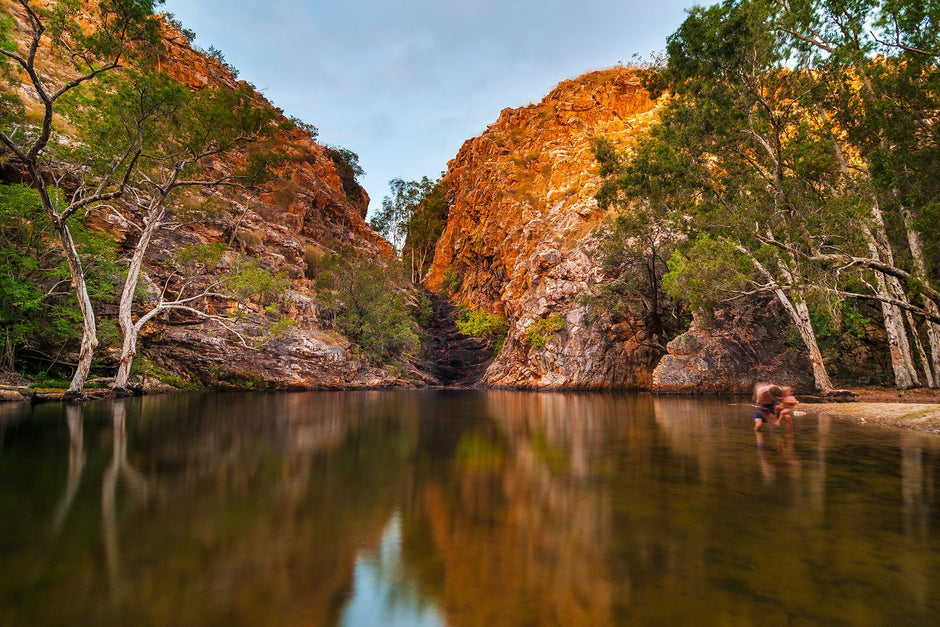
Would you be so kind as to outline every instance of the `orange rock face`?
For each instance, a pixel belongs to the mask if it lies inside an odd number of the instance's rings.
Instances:
[[[391,246],[368,226],[364,220],[370,199],[363,188],[359,197],[352,198],[347,195],[335,165],[324,148],[299,127],[281,132],[275,141],[275,150],[288,159],[278,170],[276,179],[258,199],[256,213],[265,220],[271,220],[286,225],[295,233],[320,242],[344,242],[358,248],[376,249],[387,256],[393,252]],[[173,26],[163,22],[165,54],[158,59],[159,68],[175,80],[193,89],[224,85],[235,89],[239,83],[221,61],[193,49],[182,33]],[[258,93],[259,101],[265,99]]]
[[[288,277],[290,291],[280,304],[280,313],[293,323],[288,333],[264,343],[260,349],[232,342],[211,323],[195,321],[155,320],[143,333],[146,355],[166,371],[207,384],[250,381],[277,388],[346,387],[388,385],[398,376],[360,360],[350,342],[322,327],[310,267],[322,253],[350,249],[366,257],[391,256],[393,247],[364,222],[369,199],[363,190],[348,194],[328,150],[306,131],[286,123],[269,145],[272,152],[284,158],[271,181],[261,190],[247,191],[200,189],[181,194],[173,202],[179,222],[156,233],[145,258],[142,282],[152,300],[174,279],[173,256],[183,245],[221,241],[231,248],[214,272],[218,280],[231,271],[234,258],[250,258],[272,274]],[[164,21],[162,25],[164,50],[157,60],[158,69],[193,90],[223,85],[234,88],[241,84],[221,61],[192,48],[182,33]],[[231,326],[248,338],[264,338],[274,321],[256,301],[207,304],[211,313],[231,313],[237,308],[242,316]],[[105,209],[90,209],[89,226],[113,233],[125,251],[135,244],[136,231]],[[76,75],[68,60],[49,53],[47,38],[43,38],[40,51],[42,74],[58,86]],[[19,3],[0,0],[0,7],[14,17],[13,37],[23,50],[32,35],[27,14]],[[26,85],[28,77],[20,76],[23,85],[0,85],[0,89],[14,89],[30,112],[38,109],[37,93]],[[244,155],[228,154],[205,166],[214,173],[232,171]],[[101,360],[115,359],[114,344],[97,349]],[[95,29],[96,16],[86,9],[81,16],[82,24]],[[128,200],[123,208],[126,214],[140,221],[139,210]],[[211,207],[193,221],[186,212]],[[22,178],[13,167],[5,175],[12,182]],[[254,95],[258,102],[273,108],[261,94]],[[276,112],[280,121],[286,121],[281,111]],[[35,6],[45,6],[44,0],[36,0]]]
[[[605,138],[624,151],[658,115],[660,103],[650,99],[635,71],[620,67],[591,73],[560,84],[540,103],[517,109],[506,109],[482,135],[465,143],[445,174],[449,192],[449,215],[425,284],[435,292],[456,287],[455,298],[461,305],[506,316],[511,330],[503,349],[486,373],[483,384],[530,387],[647,387],[650,383],[649,365],[634,357],[640,339],[616,333],[578,301],[600,273],[593,252],[596,247],[595,231],[608,217],[593,198],[601,183],[593,148],[594,138]],[[564,317],[564,329],[551,332],[543,348],[525,336],[531,324],[557,313]]]

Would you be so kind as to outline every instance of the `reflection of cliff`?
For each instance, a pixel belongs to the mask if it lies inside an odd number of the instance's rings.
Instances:
[[[364,547],[377,545],[401,495],[401,465],[415,454],[416,424],[400,418],[404,408],[394,398],[363,394],[354,401],[324,392],[313,404],[309,395],[251,396],[239,407],[217,396],[146,397],[90,406],[84,418],[96,431],[82,435],[81,421],[69,420],[72,441],[66,499],[73,494],[82,463],[81,442],[95,442],[84,463],[86,484],[101,485],[101,490],[83,490],[64,516],[62,539],[74,537],[67,553],[59,545],[30,589],[19,624],[65,624],[76,615],[98,624],[312,624],[332,624],[351,593],[357,557]],[[55,603],[37,602],[47,596],[57,599]],[[90,468],[102,474],[90,480]]]
[[[423,553],[432,542],[437,562],[416,568],[415,578],[427,581],[449,623],[506,625],[529,624],[595,625],[612,623],[616,598],[629,590],[630,579],[614,573],[606,565],[612,542],[610,495],[595,488],[592,479],[606,471],[596,461],[613,420],[635,408],[631,403],[600,403],[594,398],[558,394],[528,395],[495,392],[487,395],[486,416],[492,420],[464,433],[457,447],[453,470],[427,479],[418,508],[405,523],[411,526],[406,538]]]
[[[236,611],[238,624],[269,624],[274,616],[280,624],[328,624],[334,621],[350,592],[357,555],[361,547],[377,544],[394,506],[398,481],[394,469],[412,436],[393,425],[380,438],[373,428],[361,433],[362,424],[379,419],[384,406],[363,396],[362,403],[352,407],[337,395],[322,394],[313,405],[301,395],[263,396],[248,399],[239,413],[232,416],[230,403],[217,407],[218,397],[201,397],[195,438],[183,440],[167,437],[178,431],[171,425],[157,424],[139,436],[159,439],[160,459],[178,464],[168,487],[174,496],[156,514],[154,528],[162,534],[148,550],[169,549],[165,566],[144,571],[145,579],[135,582],[134,589],[168,591],[158,582],[170,577],[197,583],[181,593],[179,615],[154,615],[155,623],[181,622],[191,624],[221,621]],[[167,597],[140,599],[146,607],[172,609]],[[153,415],[166,414],[166,406],[149,408]]]

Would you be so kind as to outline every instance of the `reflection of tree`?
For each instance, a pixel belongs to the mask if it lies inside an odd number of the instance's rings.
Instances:
[[[65,409],[69,435],[69,459],[66,485],[55,511],[52,535],[56,538],[61,531],[68,513],[73,503],[80,484],[85,464],[84,439],[84,427],[82,417],[81,406],[76,404],[66,404]]]
[[[917,600],[922,609],[927,607],[929,599],[934,592],[929,572],[929,566],[923,555],[929,554],[931,506],[932,495],[936,493],[937,487],[930,472],[925,472],[923,437],[917,434],[903,433],[900,439],[902,454],[901,462],[904,524],[905,533],[915,550],[905,562],[907,580],[911,583],[911,593]]]
[[[268,624],[274,616],[282,624],[330,624],[335,622],[351,590],[356,557],[364,547],[377,545],[399,498],[404,465],[415,455],[416,431],[414,399],[377,394],[267,394],[239,396],[237,403],[218,395],[140,398],[125,401],[128,408],[139,407],[139,416],[128,420],[126,430],[114,429],[123,445],[106,471],[106,490],[113,492],[129,453],[136,468],[152,468],[159,473],[160,497],[145,510],[122,507],[121,498],[112,498],[105,510],[106,559],[116,554],[123,588],[118,590],[121,608],[138,622],[161,624],[211,624],[232,619],[241,624]],[[117,553],[117,535],[132,530],[136,543],[125,537]],[[131,571],[129,564],[146,564],[146,568]]]
[[[112,442],[112,461],[103,473],[101,503],[103,540],[110,587],[113,601],[118,604],[124,595],[125,583],[122,573],[118,535],[117,513],[116,509],[118,480],[123,479],[129,493],[137,504],[147,503],[149,491],[148,483],[141,473],[130,465],[127,457],[126,407],[124,401],[115,401],[112,405],[113,435]]]
[[[74,504],[85,466],[86,459],[84,448],[84,429],[81,405],[69,403],[65,405],[66,422],[69,434],[69,457],[66,483],[56,505],[44,556],[38,563],[30,578],[27,588],[31,588],[38,582],[47,563],[52,549],[61,535],[66,520]]]

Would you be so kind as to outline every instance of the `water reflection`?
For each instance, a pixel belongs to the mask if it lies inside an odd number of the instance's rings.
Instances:
[[[386,527],[377,550],[368,552],[358,557],[354,573],[355,592],[343,611],[341,624],[350,627],[365,625],[375,625],[413,627],[429,627],[445,624],[432,600],[422,598],[422,594],[408,578],[402,559],[402,537],[401,516],[397,511]]]
[[[127,461],[126,400],[113,401],[111,406],[113,427],[112,434],[112,453],[111,462],[103,472],[101,494],[101,510],[103,541],[109,584],[113,604],[120,605],[125,595],[126,588],[122,572],[118,534],[117,512],[118,480],[122,479],[131,498],[129,515],[147,503],[150,491],[147,479]]]
[[[0,550],[0,624],[207,624],[550,624],[583,625],[667,623],[759,624],[792,622],[817,624],[924,623],[940,616],[932,587],[940,578],[940,538],[937,519],[940,440],[930,435],[880,430],[812,415],[798,419],[792,432],[770,429],[755,437],[749,407],[722,400],[656,398],[645,395],[435,391],[154,397],[6,413],[0,419]]]

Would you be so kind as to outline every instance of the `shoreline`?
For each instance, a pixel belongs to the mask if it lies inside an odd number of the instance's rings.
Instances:
[[[837,402],[818,402],[810,395],[806,395],[796,410],[804,415],[823,415],[851,420],[858,423],[908,429],[940,434],[940,389],[919,388],[901,391],[889,388],[849,388],[854,399]],[[63,390],[36,390],[21,386],[0,385],[0,402],[62,402]],[[114,397],[113,391],[105,389],[87,390],[87,400]],[[145,391],[145,395],[177,392],[168,390]],[[395,389],[391,388],[369,388],[357,387],[353,389]],[[693,395],[703,397],[712,395]]]
[[[813,403],[801,404],[798,410],[805,415],[825,415],[864,424],[875,424],[880,426],[902,428],[935,433],[940,433],[940,403],[920,403],[903,401],[885,402],[875,402],[862,400],[848,403]],[[799,420],[799,416],[795,416],[793,420]]]
[[[862,424],[873,424],[885,427],[900,428],[933,433],[940,433],[940,389],[918,388],[906,390],[898,390],[894,388],[848,388],[855,396],[854,401],[844,402],[801,403],[797,409],[808,414],[822,414],[849,420]]]

